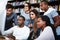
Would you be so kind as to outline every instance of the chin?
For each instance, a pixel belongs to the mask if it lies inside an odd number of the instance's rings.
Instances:
[[[37,26],[37,28],[42,28],[39,26]]]

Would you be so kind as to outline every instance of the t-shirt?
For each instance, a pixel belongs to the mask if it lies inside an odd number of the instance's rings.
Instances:
[[[41,32],[39,37],[34,40],[55,40],[52,28],[50,26],[46,26],[48,27],[45,27],[43,31]]]
[[[57,10],[55,10],[55,9],[51,7],[52,8],[50,8],[43,14],[46,15],[50,18],[50,21],[53,25],[54,23],[53,17],[54,18],[56,16],[58,16]],[[60,27],[59,25],[56,29],[57,36],[58,35],[60,35]]]
[[[56,16],[58,16],[58,14],[55,9],[51,7],[52,8],[50,8],[43,14],[46,15],[50,18],[50,21],[53,25],[54,23],[53,18]]]
[[[27,38],[28,38],[30,33],[30,29],[29,28],[25,26],[21,28],[17,26],[15,26],[10,29],[6,31],[4,31],[3,35],[7,35],[12,33],[14,35],[12,36],[16,36],[14,37],[18,40],[27,40]]]

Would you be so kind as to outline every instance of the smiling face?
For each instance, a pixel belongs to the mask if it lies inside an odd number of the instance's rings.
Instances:
[[[38,18],[37,21],[37,26],[38,28],[42,28],[44,26],[45,22],[46,21],[44,21],[40,18]]]
[[[30,17],[33,21],[36,17],[36,15],[32,12],[30,12]]]

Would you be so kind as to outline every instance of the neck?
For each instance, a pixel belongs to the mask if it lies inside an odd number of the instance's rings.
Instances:
[[[24,24],[18,26],[21,28],[24,27]]]
[[[42,30],[43,31],[46,26],[47,25],[43,25]]]
[[[45,12],[49,9],[47,8],[46,8]]]
[[[29,12],[29,10],[25,12],[28,14]]]

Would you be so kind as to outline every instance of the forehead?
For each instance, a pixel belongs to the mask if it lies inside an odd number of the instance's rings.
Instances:
[[[24,6],[27,6],[29,4],[25,3]]]
[[[41,5],[45,4],[45,2],[40,2],[40,6]]]
[[[23,18],[22,17],[18,17],[18,20],[23,20]]]
[[[39,20],[43,20],[40,18],[36,19]]]
[[[31,11],[30,14],[34,14],[35,13]]]
[[[8,8],[7,10],[12,10],[12,8]]]

